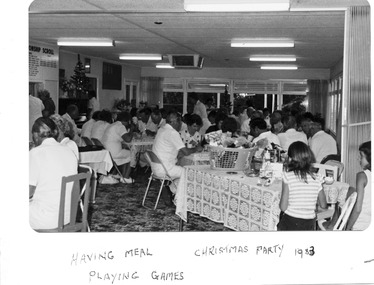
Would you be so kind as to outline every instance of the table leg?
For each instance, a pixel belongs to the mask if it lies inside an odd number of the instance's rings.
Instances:
[[[95,203],[96,192],[97,184],[97,174],[94,170],[91,177],[91,192],[90,203]]]
[[[179,221],[179,231],[182,232],[183,230],[184,221],[180,218]]]

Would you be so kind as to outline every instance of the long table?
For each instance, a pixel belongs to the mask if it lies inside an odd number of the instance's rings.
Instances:
[[[245,176],[243,172],[236,172],[236,174],[229,174],[225,171],[212,170],[208,165],[191,165],[184,167],[184,172],[179,182],[176,197],[176,214],[187,223],[187,212],[196,213],[213,221],[222,223],[227,227],[236,231],[275,231],[279,220],[280,209],[279,206],[282,185],[279,179],[269,186],[257,185],[258,179]],[[324,189],[329,203],[335,203],[339,200],[343,203],[349,186],[347,183],[336,182],[331,185],[327,185]]]

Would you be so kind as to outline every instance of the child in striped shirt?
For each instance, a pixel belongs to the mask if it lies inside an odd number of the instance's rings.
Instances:
[[[312,165],[315,161],[314,155],[308,146],[302,142],[298,141],[290,144],[288,151],[288,162],[283,173],[282,191],[280,203],[280,209],[284,212],[277,227],[278,231],[307,230],[315,230],[316,206],[317,202],[322,209],[327,209],[327,204],[326,197],[322,187],[323,179],[312,172]]]

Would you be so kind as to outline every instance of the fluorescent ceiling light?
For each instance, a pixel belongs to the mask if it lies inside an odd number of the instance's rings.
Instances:
[[[184,0],[184,8],[186,11],[199,12],[237,12],[260,11],[288,11],[290,5],[289,0],[233,0],[229,1],[225,0]]]
[[[291,65],[263,65],[262,64],[261,69],[266,70],[297,70],[298,68],[297,66]]]
[[[288,40],[262,40],[264,39],[259,40],[253,39],[252,40],[248,39],[238,40],[240,39],[236,40],[232,40],[231,45],[231,47],[294,47],[294,41]]]
[[[113,40],[109,39],[89,39],[74,38],[70,39],[59,39],[56,43],[60,46],[114,46],[115,44]]]
[[[156,65],[156,68],[167,68],[171,69],[175,68],[168,63],[160,63]]]
[[[249,61],[280,61],[285,62],[292,61],[296,61],[296,57],[294,56],[250,56]]]
[[[209,84],[209,86],[214,87],[227,87],[225,86],[229,84],[217,83],[211,83],[213,84]]]
[[[131,54],[127,53],[129,54],[121,54],[119,58],[122,60],[160,60],[162,59],[162,55],[158,54]]]

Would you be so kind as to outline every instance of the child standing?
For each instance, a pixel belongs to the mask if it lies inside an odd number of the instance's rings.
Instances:
[[[371,141],[363,143],[359,148],[360,158],[360,166],[362,167],[363,171],[357,173],[356,178],[356,185],[357,199],[350,216],[348,220],[346,230],[364,230],[369,226],[371,218],[371,207],[370,203],[371,199]]]
[[[278,231],[305,230],[315,230],[316,206],[318,200],[319,206],[323,209],[327,209],[327,204],[326,197],[322,187],[323,179],[312,172],[312,165],[315,161],[314,155],[308,146],[302,142],[298,141],[290,144],[288,151],[288,162],[283,173],[282,191],[280,203],[280,208],[284,213],[277,227]]]

